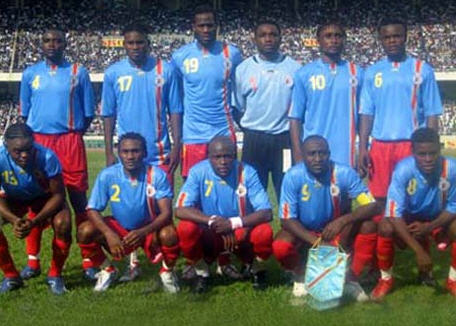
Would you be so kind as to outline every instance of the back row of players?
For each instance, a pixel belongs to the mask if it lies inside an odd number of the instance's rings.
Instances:
[[[62,164],[62,172],[52,153],[32,142],[30,130],[20,124],[11,127],[5,136],[7,146],[3,149],[1,181],[8,197],[0,200],[0,214],[13,225],[16,236],[26,238],[28,263],[19,275],[9,256],[5,237],[0,238],[0,265],[6,274],[1,289],[7,291],[22,285],[22,280],[41,274],[39,256],[41,233],[48,220],[54,226],[53,259],[47,281],[54,293],[63,293],[65,289],[60,273],[70,246],[70,214],[63,201],[63,180],[76,216],[77,232],[85,277],[98,280],[95,289],[104,291],[115,278],[116,271],[99,246],[103,243],[117,259],[143,244],[150,261],[162,261],[161,278],[166,290],[176,292],[178,287],[173,267],[180,250],[196,274],[195,289],[199,292],[207,289],[208,263],[218,258],[221,273],[235,275],[227,253],[235,251],[248,266],[256,287],[265,285],[263,263],[273,252],[284,267],[293,271],[295,276],[293,292],[297,297],[305,294],[298,248],[313,243],[319,235],[328,242],[340,237],[340,243],[354,250],[348,286],[359,300],[367,298],[356,281],[364,268],[373,265],[376,250],[381,277],[371,296],[381,298],[394,286],[391,271],[394,248],[392,238],[397,235],[416,252],[421,280],[432,284],[431,264],[425,241],[431,232],[447,243],[447,231],[454,217],[452,192],[454,179],[453,160],[441,158],[436,130],[442,109],[438,89],[431,66],[405,54],[407,26],[399,20],[382,20],[377,30],[387,57],[365,70],[341,58],[345,37],[344,27],[335,22],[324,23],[316,30],[322,58],[303,67],[280,51],[280,27],[272,20],[261,21],[253,31],[258,54],[243,61],[236,47],[216,40],[216,15],[210,7],[202,6],[195,9],[193,25],[196,40],[174,52],[171,64],[150,56],[147,35],[140,26],[130,26],[124,32],[124,45],[128,57],[106,69],[103,86],[101,112],[104,119],[107,168],[98,176],[88,206],[85,193],[88,188],[86,160],[82,136],[93,116],[94,104],[93,93],[87,71],[76,63],[71,64],[64,59],[65,39],[61,31],[53,29],[43,33],[42,48],[45,60],[24,71],[20,94],[20,114],[32,130],[35,141],[53,150]],[[265,191],[270,171],[280,203],[279,212],[283,228],[272,242],[272,230],[267,222],[273,217]],[[176,216],[181,219],[176,232],[171,221],[171,191],[168,185],[180,160],[182,174],[186,181],[177,200]],[[244,130],[243,164],[235,159],[234,119]],[[358,130],[360,136],[358,170],[362,177],[368,175],[370,193],[350,166],[355,167],[355,139]],[[414,158],[405,160],[391,184],[391,176],[396,163],[412,153],[411,133],[424,124],[430,128],[417,131],[413,147]],[[447,285],[452,294],[456,294],[456,264],[453,260]],[[294,164],[282,185],[283,171],[288,160],[284,152],[291,147]],[[115,126],[119,137],[119,163],[114,165],[113,138]],[[110,201],[114,217],[102,220],[101,213]],[[30,206],[28,219],[21,219],[24,212],[13,213],[14,208]],[[357,199],[359,207],[351,213],[348,198]],[[20,192],[24,183],[33,185],[33,191]],[[382,219],[388,187],[387,218]],[[133,277],[137,264],[133,256],[130,268]],[[168,132],[168,121],[173,139],[171,147]],[[374,137],[368,153],[368,137]]]

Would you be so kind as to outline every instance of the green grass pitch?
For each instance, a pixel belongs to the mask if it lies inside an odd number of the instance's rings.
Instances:
[[[92,291],[92,286],[82,280],[81,273],[79,249],[74,242],[64,271],[64,275],[69,293],[61,297],[56,297],[49,292],[44,281],[50,258],[51,231],[47,230],[43,236],[42,257],[43,274],[37,278],[26,282],[26,288],[0,296],[0,325],[184,325],[456,325],[456,300],[442,289],[431,289],[416,285],[417,271],[413,254],[409,251],[398,252],[395,265],[396,289],[383,303],[349,304],[330,311],[318,312],[311,309],[302,302],[295,302],[291,296],[291,286],[287,283],[276,262],[272,259],[268,262],[270,286],[265,292],[253,292],[250,282],[231,282],[214,277],[213,285],[209,293],[198,296],[191,293],[189,286],[183,285],[183,292],[177,295],[170,295],[162,292],[158,285],[158,267],[147,265],[141,252],[143,274],[139,280],[132,283],[113,286],[106,293],[96,294]],[[4,231],[8,239],[12,253],[18,268],[23,267],[26,261],[24,250],[24,242],[13,238],[10,226],[5,226]],[[449,261],[449,252],[434,252],[434,274],[442,286],[448,273]],[[104,156],[102,151],[89,151],[90,173],[90,185],[98,172],[104,165]],[[273,228],[278,229],[276,213],[277,204],[270,188],[269,191],[275,208]],[[179,263],[179,271],[184,263],[181,259]],[[178,189],[181,183],[179,178],[176,183]],[[448,154],[456,155],[455,151]]]

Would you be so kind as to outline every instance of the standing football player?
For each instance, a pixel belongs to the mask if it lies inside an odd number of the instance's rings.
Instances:
[[[327,139],[333,161],[355,167],[355,139],[357,131],[357,118],[359,98],[363,77],[363,70],[355,64],[342,59],[342,54],[346,37],[345,31],[341,24],[334,22],[328,22],[318,27],[316,36],[320,47],[321,57],[317,60],[306,65],[299,70],[295,76],[291,111],[289,115],[290,121],[290,130],[294,162],[302,161],[303,157],[301,141],[311,135],[320,135]]]
[[[403,21],[393,18],[386,18],[379,23],[378,30],[378,35],[386,56],[366,70],[360,101],[360,135],[358,168],[362,176],[368,176],[369,189],[376,199],[384,207],[388,188],[394,167],[398,161],[411,154],[410,136],[415,129],[421,126],[426,126],[438,130],[438,117],[442,112],[442,107],[439,91],[432,68],[422,60],[411,57],[406,53],[407,27]],[[370,135],[373,139],[369,151],[368,147]],[[379,215],[376,220],[382,217]]]
[[[235,69],[241,61],[241,54],[235,46],[216,40],[217,25],[216,12],[209,6],[203,5],[195,8],[192,24],[195,37],[195,41],[184,46],[175,51],[172,56],[172,62],[177,67],[183,86],[184,97],[183,102],[184,109],[183,128],[182,177],[187,177],[191,167],[198,162],[207,158],[208,143],[214,136],[223,135],[230,136],[233,142],[235,141],[235,133],[232,114],[231,99],[231,90],[234,85]]]
[[[236,107],[240,113],[240,124],[244,133],[242,155],[242,160],[251,165],[256,169],[263,187],[267,189],[270,171],[277,198],[278,201],[280,197],[280,189],[283,177],[285,149],[290,149],[289,125],[287,117],[290,106],[293,87],[293,76],[300,66],[296,61],[279,51],[281,40],[281,31],[279,25],[271,20],[265,20],[258,23],[254,31],[254,41],[257,47],[258,53],[242,62],[236,70]]]
[[[70,201],[75,213],[77,226],[87,218],[86,213],[88,181],[87,162],[83,136],[93,117],[95,104],[93,91],[87,70],[82,66],[76,63],[70,63],[64,57],[66,42],[64,33],[57,29],[50,29],[43,33],[41,47],[44,60],[26,69],[23,74],[20,89],[20,110],[19,114],[33,130],[35,141],[53,150],[61,163],[63,178],[69,197]],[[41,238],[41,232],[33,232],[26,238],[26,245],[28,256],[27,266],[22,270],[21,275],[25,280],[38,275],[40,269],[39,250]],[[81,247],[81,254],[83,258],[84,275],[89,278],[93,278],[94,274],[93,266],[90,260],[91,252],[90,248]]]

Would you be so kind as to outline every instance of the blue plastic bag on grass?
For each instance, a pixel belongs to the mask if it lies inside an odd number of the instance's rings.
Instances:
[[[318,245],[319,241],[315,246],[310,249],[308,255],[305,274],[305,285],[309,295],[307,302],[311,307],[317,310],[323,310],[333,308],[338,306],[343,293],[345,281],[346,270],[348,255],[338,247],[326,245]]]

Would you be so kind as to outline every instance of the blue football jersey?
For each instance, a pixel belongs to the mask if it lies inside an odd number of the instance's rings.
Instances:
[[[159,165],[163,163],[170,149],[170,141],[168,133],[168,119],[167,114],[182,114],[182,108],[179,79],[173,66],[161,60],[158,61],[149,56],[145,65],[141,67],[136,67],[127,58],[112,65],[105,71],[102,95],[102,103],[101,112],[102,116],[115,117],[118,137],[128,132],[136,132],[140,134],[146,139],[148,155],[146,161],[153,164]]]
[[[363,71],[358,65],[342,60],[336,64],[327,63],[320,59],[306,65],[299,70],[295,76],[291,110],[289,114],[289,119],[299,119],[303,125],[303,139],[311,135],[321,135],[327,139],[331,153],[331,157],[334,161],[344,164],[354,166],[355,160],[355,144],[357,129],[359,97],[363,80]]]
[[[416,164],[414,157],[410,156],[400,161],[396,166],[394,170],[391,183],[388,189],[387,202],[385,213],[386,217],[405,218],[409,221],[414,220],[430,221],[436,218],[443,209],[453,214],[456,214],[456,161],[450,158],[442,157],[439,163],[439,168],[431,175],[427,177],[421,173]]]
[[[60,162],[54,153],[49,149],[40,145],[35,143],[33,155],[29,165],[24,169],[15,163],[5,146],[0,147],[0,159],[1,187],[8,197],[18,200],[27,201],[41,197],[47,194],[49,190],[49,179],[54,177],[62,173]]]
[[[349,166],[336,163],[332,163],[331,168],[322,179],[322,181],[317,180],[307,169],[304,163],[301,162],[291,168],[285,175],[282,185],[279,212],[280,219],[298,219],[307,230],[320,232],[332,220],[341,214],[340,209],[344,200],[356,199],[359,205],[365,205],[375,201],[370,193],[356,172]]]
[[[384,58],[368,68],[366,72],[360,100],[360,114],[373,116],[373,126],[371,134],[373,138],[384,141],[405,140],[409,139],[414,130],[425,125],[426,119],[430,116],[442,114],[442,106],[439,91],[432,68],[424,62],[408,56],[404,62],[394,62]]]
[[[95,107],[94,95],[88,72],[84,67],[64,61],[61,65],[48,65],[44,60],[28,68],[23,72],[20,90],[20,98],[19,115],[27,118],[27,123],[32,129],[35,132],[46,134],[57,134],[83,130],[85,126],[85,118],[93,116]]]
[[[215,173],[208,159],[204,160],[190,169],[189,175],[181,190],[177,200],[176,207],[197,207],[201,209],[203,213],[209,216],[216,215],[226,218],[242,215],[241,209],[239,205],[239,193],[246,198],[245,215],[263,209],[272,209],[267,194],[262,185],[254,168],[249,165],[242,163],[243,172],[239,171],[239,161],[234,161],[232,168],[228,176],[222,178]],[[240,173],[243,173],[241,185],[239,188],[239,181]]]
[[[235,69],[242,60],[240,52],[235,46],[216,41],[209,50],[200,46],[196,40],[176,50],[172,56],[172,62],[177,68],[183,83],[183,92],[184,96],[183,103],[184,108],[183,127],[183,143],[208,143],[214,136],[221,135],[234,136],[234,128],[231,107],[231,92],[234,85]]]
[[[242,127],[250,130],[261,131],[271,134],[279,134],[289,131],[289,123],[287,117],[291,103],[291,98],[294,82],[293,80],[295,72],[302,66],[300,64],[288,56],[280,55],[276,61],[270,61],[262,60],[259,55],[254,55],[241,63],[236,70],[236,86],[235,91],[236,109],[244,113],[240,122]]]
[[[88,208],[102,212],[106,208],[108,203],[110,203],[113,216],[120,224],[124,229],[131,230],[137,229],[152,221],[147,202],[148,187],[146,167],[145,166],[137,179],[133,179],[126,175],[122,163],[118,163],[102,170],[95,181],[88,204]],[[172,192],[165,173],[159,168],[155,166],[152,170],[151,184],[153,189],[148,192],[153,194],[155,201],[165,198],[172,198]]]

